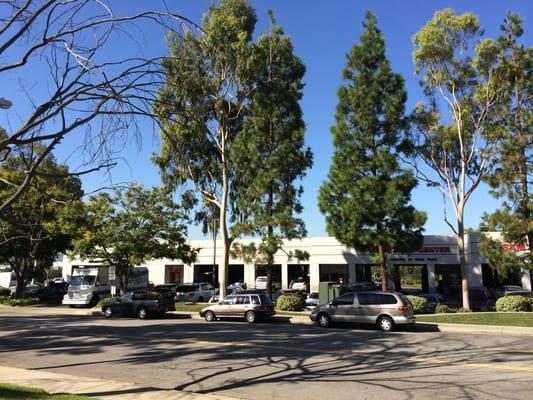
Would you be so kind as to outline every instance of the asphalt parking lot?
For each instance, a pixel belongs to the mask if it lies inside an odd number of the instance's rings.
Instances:
[[[232,322],[224,321],[209,323],[174,315],[161,319],[140,320],[129,318],[116,318],[109,320],[96,316],[47,314],[41,309],[18,312],[2,309],[0,331],[1,365],[80,376],[110,379],[173,391],[218,395],[249,399],[321,399],[334,393],[334,399],[368,398],[420,399],[424,398],[455,399],[464,398],[527,399],[533,390],[533,352],[530,339],[510,336],[447,334],[436,332],[404,332],[383,333],[370,329],[357,329],[351,326],[328,329],[308,325]]]

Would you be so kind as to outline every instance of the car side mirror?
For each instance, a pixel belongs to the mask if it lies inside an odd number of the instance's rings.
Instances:
[[[339,304],[337,302],[333,300],[333,302],[332,300],[329,304],[333,306],[337,306]]]

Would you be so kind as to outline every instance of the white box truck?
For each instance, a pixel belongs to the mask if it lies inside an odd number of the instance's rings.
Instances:
[[[67,305],[84,305],[93,306],[97,304],[100,299],[111,294],[111,287],[114,282],[109,279],[110,275],[109,267],[105,266],[83,266],[73,266],[71,278],[67,292],[63,298],[62,304]],[[128,283],[128,290],[148,290],[149,283],[148,278],[148,269],[145,267],[134,267],[134,274]]]

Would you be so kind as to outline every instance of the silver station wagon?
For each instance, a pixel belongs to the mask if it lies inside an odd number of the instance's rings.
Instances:
[[[205,318],[205,320],[209,322],[219,318],[233,317],[244,318],[247,322],[252,323],[259,319],[270,316],[275,314],[274,306],[267,295],[259,293],[243,294],[239,294],[227,296],[224,300],[200,310],[200,316]]]
[[[395,325],[404,324],[414,324],[415,320],[412,307],[409,301],[401,293],[371,291],[373,292],[350,292],[343,295],[326,304],[320,305],[313,310],[310,315],[311,320],[316,322],[320,327],[327,327],[334,323],[364,323],[377,325],[380,330],[387,331],[391,331]]]

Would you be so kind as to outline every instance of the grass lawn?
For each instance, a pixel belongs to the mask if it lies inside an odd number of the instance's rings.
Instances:
[[[88,397],[65,394],[51,395],[40,389],[34,388],[15,385],[7,384],[0,383],[0,400],[28,399],[49,400],[88,400],[95,399]]]
[[[507,313],[501,312],[485,312],[481,313],[464,313],[440,315],[436,314],[428,315],[417,315],[416,318],[418,322],[449,323],[468,324],[491,325],[512,326],[529,327],[533,327],[533,312],[511,312]]]
[[[194,303],[176,302],[175,305],[176,311],[190,312],[197,313],[204,308],[208,306],[208,304],[206,303]]]

